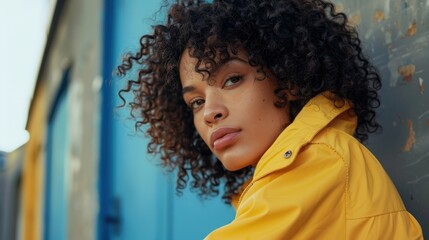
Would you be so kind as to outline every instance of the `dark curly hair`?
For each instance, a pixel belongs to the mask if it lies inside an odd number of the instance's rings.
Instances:
[[[209,2],[191,0],[178,2],[170,6],[165,24],[153,26],[153,33],[141,37],[139,51],[125,56],[121,65],[117,67],[118,74],[123,76],[137,65],[139,74],[118,93],[125,106],[127,101],[124,94],[133,93],[132,101],[128,102],[131,109],[131,114],[136,120],[135,128],[139,129],[145,124],[149,124],[146,132],[151,139],[147,149],[149,153],[159,154],[163,166],[170,170],[177,170],[178,177],[176,189],[180,194],[190,181],[191,188],[198,191],[201,197],[218,195],[220,184],[224,185],[223,201],[230,203],[232,196],[238,193],[243,183],[252,175],[253,171],[251,167],[232,172],[226,170],[209,149],[198,134],[193,123],[193,114],[183,100],[179,72],[179,63],[181,55],[186,48],[192,49],[191,56],[197,58],[196,71],[210,73],[210,69],[221,59],[228,59],[231,54],[237,54],[238,49],[245,49],[248,55],[249,64],[261,71],[268,69],[275,75],[279,87],[275,93],[279,99],[286,98],[282,93],[285,88],[291,90],[295,96],[296,101],[290,102],[292,120],[310,99],[322,92],[329,91],[337,96],[336,103],[346,100],[351,102],[353,114],[357,115],[358,123],[354,136],[361,141],[368,139],[368,133],[373,133],[382,127],[375,120],[375,110],[380,104],[377,92],[381,87],[380,75],[363,54],[357,31],[349,25],[346,14],[336,12],[333,4],[322,0],[216,0]]]

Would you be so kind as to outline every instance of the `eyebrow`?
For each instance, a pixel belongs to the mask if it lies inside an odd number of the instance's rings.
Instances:
[[[228,63],[236,60],[243,63],[248,64],[248,62],[238,57],[232,57],[220,62],[212,72],[212,74],[215,74],[221,69]],[[182,95],[187,94],[185,93],[191,92],[195,90],[195,87],[193,86],[186,86],[182,88]]]
[[[186,86],[182,88],[182,95],[184,95],[186,93],[191,92],[195,90],[195,87],[193,86]]]

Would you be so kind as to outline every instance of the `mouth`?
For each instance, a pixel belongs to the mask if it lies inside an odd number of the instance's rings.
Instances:
[[[237,128],[219,128],[211,134],[210,141],[211,146],[213,149],[218,151],[223,149],[231,145],[237,141],[237,138],[240,134],[241,130]]]

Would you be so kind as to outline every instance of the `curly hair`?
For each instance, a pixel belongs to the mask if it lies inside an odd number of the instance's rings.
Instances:
[[[179,64],[181,55],[186,48],[191,49],[191,56],[197,59],[196,71],[210,73],[210,66],[214,66],[220,59],[228,59],[231,54],[237,54],[238,49],[245,49],[248,54],[249,64],[260,70],[269,69],[276,77],[279,88],[274,92],[279,99],[285,99],[282,89],[290,89],[295,96],[296,101],[290,101],[290,116],[292,120],[310,99],[322,92],[329,91],[337,95],[336,104],[341,100],[348,100],[352,106],[352,113],[356,115],[358,120],[355,136],[361,143],[368,138],[368,133],[373,133],[381,128],[375,118],[375,110],[380,104],[377,91],[381,88],[381,81],[376,69],[363,54],[357,31],[349,25],[347,17],[344,13],[336,12],[334,4],[321,0],[216,0],[209,2],[188,0],[175,3],[170,6],[166,23],[153,26],[153,33],[141,36],[139,52],[127,54],[117,69],[119,75],[124,76],[137,65],[139,74],[135,78],[127,81],[127,85],[118,93],[124,105],[128,104],[124,94],[133,94],[132,100],[128,102],[137,129],[141,129],[142,125],[148,125],[146,132],[151,139],[147,147],[149,153],[159,154],[163,166],[170,170],[178,170],[176,190],[180,194],[190,181],[190,188],[198,191],[201,197],[218,195],[220,186],[224,186],[223,200],[229,204],[232,196],[239,193],[241,186],[254,173],[251,167],[231,172],[226,170],[209,149],[196,131],[193,122],[193,114],[183,100],[179,72]]]

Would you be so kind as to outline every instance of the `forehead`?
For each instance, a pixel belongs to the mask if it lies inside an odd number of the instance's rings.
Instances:
[[[197,59],[190,56],[190,51],[187,47],[182,54],[180,58],[179,65],[180,78],[183,79],[183,74],[192,74],[195,72],[195,68],[197,65],[198,60]]]
[[[208,77],[208,74],[216,74],[217,71],[230,64],[230,60],[238,58],[246,62],[248,61],[248,57],[246,51],[242,49],[238,50],[236,55],[229,51],[229,56],[225,59],[221,59],[218,51],[215,58],[211,60],[205,61],[198,63],[198,58],[191,56],[191,49],[186,48],[183,52],[180,58],[179,64],[179,68],[180,78],[183,86],[183,82],[190,78],[195,79],[197,74],[201,80],[203,80]],[[199,71],[195,70],[198,69]]]

